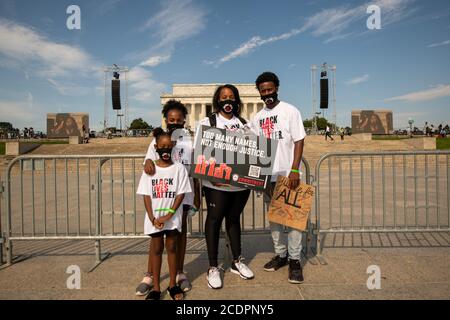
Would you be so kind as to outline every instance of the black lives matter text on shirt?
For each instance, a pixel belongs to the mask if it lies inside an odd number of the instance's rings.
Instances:
[[[281,130],[275,130],[276,124],[278,124],[278,115],[274,115],[274,116],[267,117],[259,120],[259,125],[264,135],[267,139],[271,139],[280,140],[284,139],[283,135]]]
[[[173,178],[163,178],[161,179],[151,179],[152,188],[152,192],[153,198],[175,198],[177,193],[173,191],[169,191],[174,184]]]

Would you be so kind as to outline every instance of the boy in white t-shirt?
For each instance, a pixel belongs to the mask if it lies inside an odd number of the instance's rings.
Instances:
[[[176,282],[177,270],[176,243],[177,239],[182,229],[182,204],[185,194],[192,191],[187,172],[183,164],[171,161],[173,145],[170,134],[162,129],[158,128],[154,130],[154,135],[156,143],[156,150],[160,157],[155,163],[156,171],[154,175],[150,176],[143,172],[138,186],[137,193],[143,195],[146,212],[144,227],[144,233],[152,237],[149,257],[153,273],[153,290],[150,291],[146,299],[159,300],[161,296],[160,281],[160,275],[162,260],[162,256],[164,249],[164,235],[165,237],[165,245],[168,257],[169,273],[170,278],[168,291],[173,300],[182,300],[184,297],[184,292]]]
[[[257,113],[251,122],[251,128],[259,135],[264,135],[266,138],[278,140],[278,146],[273,165],[272,182],[265,191],[264,200],[268,205],[270,203],[278,175],[289,177],[291,189],[298,187],[300,181],[300,166],[303,152],[304,140],[306,133],[303,124],[302,118],[299,110],[290,104],[278,100],[279,78],[273,73],[269,72],[265,72],[256,79],[256,86],[259,91],[261,98],[265,103],[265,107]],[[284,232],[284,226],[271,222],[270,227],[276,256],[270,261],[264,265],[264,270],[269,271],[275,271],[289,263],[289,274],[288,281],[291,283],[303,283],[303,278],[302,269],[300,264],[302,245],[302,234],[299,230],[288,228],[288,246],[282,240]]]

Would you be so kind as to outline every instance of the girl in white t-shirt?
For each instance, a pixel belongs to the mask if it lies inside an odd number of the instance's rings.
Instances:
[[[164,235],[166,239],[165,243],[168,259],[170,281],[168,290],[173,300],[182,300],[184,297],[184,292],[176,283],[177,268],[176,253],[176,242],[182,228],[182,204],[185,194],[191,192],[191,188],[187,171],[183,165],[172,161],[172,155],[173,143],[169,133],[160,128],[156,128],[153,132],[156,143],[156,150],[160,157],[155,163],[157,169],[154,175],[150,176],[143,172],[138,187],[137,194],[143,195],[146,212],[144,227],[144,233],[152,236],[150,252],[149,252],[153,273],[153,290],[150,291],[146,299],[159,300],[161,296],[160,281],[160,275],[162,260],[162,256],[164,249]]]
[[[190,171],[191,155],[193,151],[192,141],[190,132],[184,128],[188,111],[185,105],[177,100],[171,99],[165,103],[162,109],[162,114],[168,131],[172,133],[172,139],[175,143],[172,152],[172,161],[183,164],[188,172]],[[187,227],[188,213],[195,214],[200,206],[200,190],[197,179],[190,178],[191,187],[194,192],[186,193],[182,205],[183,209],[182,222],[182,229],[177,241],[177,284],[186,292],[190,290],[192,286],[184,269],[184,264],[187,241]],[[160,158],[155,148],[155,139],[150,142],[145,158],[144,165],[144,172],[152,177],[156,171],[154,162]],[[147,269],[142,280],[136,288],[136,295],[141,296],[147,295],[153,286],[153,278],[151,265],[151,261],[148,261]]]
[[[203,179],[203,191],[205,195],[207,207],[207,216],[205,224],[205,232],[209,263],[209,268],[207,272],[207,282],[209,287],[213,289],[218,289],[222,288],[222,279],[218,265],[218,247],[222,222],[225,219],[226,232],[228,233],[233,259],[230,270],[233,273],[237,274],[244,279],[250,279],[254,278],[253,272],[243,263],[243,259],[241,255],[241,235],[240,216],[247,202],[250,192],[250,190],[225,184],[213,183]],[[235,131],[243,128],[247,121],[239,116],[242,103],[240,99],[238,90],[235,86],[227,84],[217,88],[213,98],[213,105],[215,112],[209,117],[202,120],[199,127],[204,126],[210,126],[231,131]]]

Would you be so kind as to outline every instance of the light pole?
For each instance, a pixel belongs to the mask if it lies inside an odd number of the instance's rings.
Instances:
[[[314,116],[316,113],[316,79],[317,65],[312,65],[311,68],[311,74],[312,94],[312,113],[314,118],[313,131],[314,134],[317,134],[317,124]]]
[[[318,127],[317,122],[318,116],[322,113],[320,112],[315,112],[315,117],[314,126],[316,134],[318,133]]]
[[[411,118],[409,118],[408,122],[410,129],[410,137],[412,137],[413,129],[412,131],[412,126],[414,122],[415,121]]]

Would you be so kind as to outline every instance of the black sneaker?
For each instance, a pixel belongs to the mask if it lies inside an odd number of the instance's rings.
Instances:
[[[288,259],[289,258],[285,257],[283,258],[278,255],[274,257],[269,261],[269,262],[264,265],[264,270],[267,271],[271,272],[275,271],[284,266],[287,265]]]
[[[289,276],[288,281],[291,283],[295,284],[299,284],[303,283],[304,280],[302,272],[302,268],[299,260],[290,260],[289,263]]]

